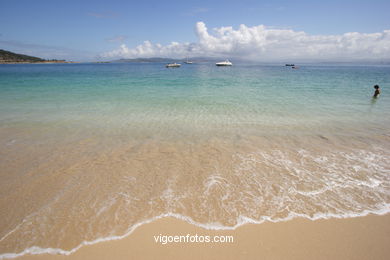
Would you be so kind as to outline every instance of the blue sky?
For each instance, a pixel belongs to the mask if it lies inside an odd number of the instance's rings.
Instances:
[[[231,1],[227,0],[221,1],[204,0],[190,1],[112,1],[34,0],[0,0],[0,48],[47,58],[62,58],[78,60],[83,59],[95,59],[98,55],[114,50],[124,43],[129,50],[146,41],[168,45],[173,41],[181,43],[195,43],[199,41],[195,31],[196,22],[203,21],[212,35],[212,28],[231,26],[236,29],[242,24],[250,28],[260,25],[264,25],[271,29],[290,29],[297,32],[302,31],[309,35],[341,35],[348,32],[375,33],[390,29],[390,1],[380,1],[376,0],[366,1],[343,1],[339,0],[313,1],[257,1],[249,0]]]

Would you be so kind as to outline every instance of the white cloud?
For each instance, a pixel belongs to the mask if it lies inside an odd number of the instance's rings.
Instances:
[[[390,60],[390,30],[385,30],[378,33],[364,33],[352,32],[339,35],[310,35],[302,31],[296,31],[289,29],[274,29],[262,25],[250,27],[241,24],[237,30],[231,27],[222,27],[213,29],[213,33],[209,33],[205,23],[199,21],[196,25],[195,30],[198,41],[194,43],[183,43],[173,42],[167,45],[156,44],[146,41],[144,43],[133,48],[128,48],[124,43],[117,49],[103,54],[102,57],[107,58],[167,57],[174,58],[179,58],[201,56],[213,57],[242,58],[260,61],[284,61],[288,60],[327,61],[384,60]]]

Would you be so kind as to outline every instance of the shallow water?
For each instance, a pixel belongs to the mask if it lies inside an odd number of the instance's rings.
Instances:
[[[296,217],[312,218],[351,217],[372,213],[383,214],[390,210],[390,101],[385,89],[390,85],[390,66],[302,66],[296,71],[288,67],[239,64],[229,68],[216,67],[211,64],[184,65],[178,69],[166,69],[163,64],[27,64],[23,65],[0,65],[0,254],[4,257],[12,257],[25,252],[49,252],[66,253],[86,242],[122,236],[140,224],[161,216],[172,215],[207,228],[233,228],[246,222],[281,221]],[[383,93],[378,100],[371,100],[374,84],[380,84]]]

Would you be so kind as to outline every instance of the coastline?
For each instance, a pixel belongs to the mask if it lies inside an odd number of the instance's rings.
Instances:
[[[45,61],[41,62],[0,62],[0,64],[55,64],[60,63],[58,64],[71,63],[77,63],[79,62],[67,61]]]
[[[1,255],[0,259],[31,253],[25,259],[179,259],[380,259],[389,257],[389,216],[390,208],[388,164],[386,159],[390,156],[388,131],[390,104],[384,95],[376,104],[370,103],[371,97],[360,85],[374,80],[379,75],[388,80],[388,68],[305,68],[305,74],[291,74],[277,67],[235,67],[236,74],[202,65],[177,72],[166,72],[160,64],[96,66],[26,66],[21,69],[17,66],[4,66],[4,77],[0,78],[2,122],[0,134],[2,171],[1,176],[1,252],[17,252]],[[213,235],[234,235],[234,244],[155,244],[153,236],[164,235],[208,234]],[[340,93],[354,93],[347,104]],[[381,216],[358,217],[370,212]],[[277,91],[267,92],[268,86],[273,86]],[[309,82],[315,87],[307,88]]]
[[[44,61],[40,62],[0,62],[0,65],[7,64],[74,64],[83,63],[102,64],[115,63],[115,61],[91,61],[93,62],[87,61]],[[139,62],[142,63],[157,63],[159,62],[155,62],[151,61],[152,62]],[[139,63],[137,62],[125,62],[128,63]],[[124,61],[123,63],[125,63]]]
[[[314,221],[302,218],[296,218],[292,220],[274,223],[270,222],[259,224],[247,224],[232,230],[208,230],[171,217],[163,218],[141,226],[125,238],[84,246],[69,256],[46,254],[21,256],[15,259],[37,260],[56,259],[67,259],[71,260],[86,259],[387,259],[390,254],[390,214],[384,215],[370,215],[362,217],[339,219],[322,219]],[[155,242],[154,236],[165,235],[185,235],[234,236],[234,243],[172,243],[164,244]]]

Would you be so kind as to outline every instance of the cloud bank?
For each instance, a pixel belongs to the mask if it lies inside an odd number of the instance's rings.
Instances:
[[[249,27],[241,24],[237,30],[231,27],[222,27],[213,29],[213,33],[210,33],[204,22],[197,22],[195,28],[195,32],[198,40],[194,43],[186,43],[172,42],[167,45],[163,45],[146,41],[132,49],[123,44],[119,48],[101,55],[102,58],[140,58],[157,57],[174,58],[197,57],[211,57],[238,58],[256,61],[284,61],[288,60],[301,61],[358,61],[362,60],[381,61],[390,61],[390,30],[386,30],[376,33],[367,33],[351,32],[340,35],[311,35],[301,31],[296,31],[288,29],[277,29],[269,28],[263,25]]]

